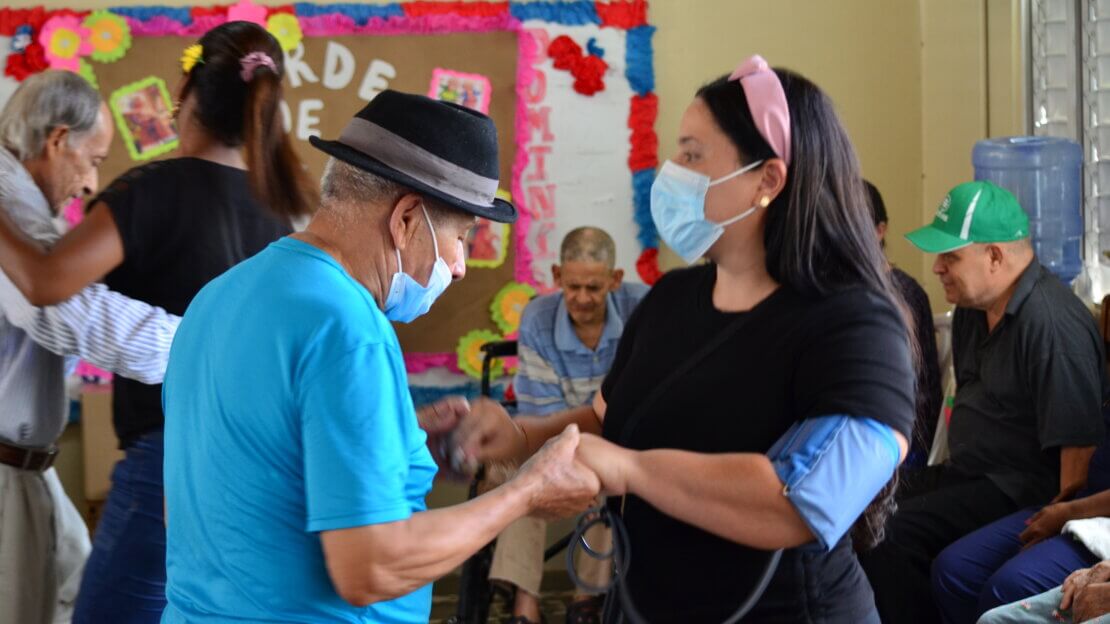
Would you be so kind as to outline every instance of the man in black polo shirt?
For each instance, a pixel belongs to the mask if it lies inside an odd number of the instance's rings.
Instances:
[[[903,480],[899,494],[899,507],[888,526],[887,538],[879,547],[861,557],[884,622],[940,622],[930,591],[930,565],[944,547],[967,533],[1022,508],[1072,496],[1086,483],[1089,457],[1104,435],[1100,412],[1105,380],[1102,343],[1092,315],[1067,287],[1037,262],[1030,242],[1028,219],[1011,193],[988,182],[970,182],[953,188],[942,203],[932,224],[906,235],[922,251],[938,254],[933,269],[943,285],[947,301],[956,305],[952,337],[957,389],[948,435],[951,457],[942,465],[930,467]]]

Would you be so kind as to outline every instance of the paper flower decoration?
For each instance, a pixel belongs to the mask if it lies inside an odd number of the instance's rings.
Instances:
[[[537,291],[529,285],[517,282],[510,282],[499,291],[494,297],[490,307],[492,319],[501,331],[506,335],[514,333],[519,329],[522,314],[525,307]]]
[[[483,355],[481,348],[485,343],[501,340],[501,336],[489,330],[472,330],[460,339],[456,351],[458,358],[458,368],[468,375],[477,379],[481,378]],[[490,371],[491,379],[496,378],[503,374],[504,370],[503,362],[499,359],[494,361]]]
[[[28,24],[22,24],[16,28],[11,41],[11,54],[22,54],[33,41],[32,32],[32,27]]]
[[[584,55],[580,46],[567,35],[561,35],[553,40],[548,48],[548,55],[553,59],[553,65],[556,69],[569,71],[575,79],[573,86],[574,90],[584,95],[591,96],[605,88],[603,77],[609,65],[602,59],[605,51],[595,45],[589,45],[589,54]]]
[[[99,89],[98,81],[91,64],[84,59],[79,59],[79,68],[77,72],[82,77],[95,89]]]
[[[34,41],[27,45],[22,54],[10,54],[7,58],[4,74],[18,81],[22,81],[28,76],[46,70],[49,66],[45,58],[43,47],[38,42]]]
[[[45,22],[39,36],[39,41],[44,50],[46,60],[51,68],[64,69],[75,72],[79,72],[79,59],[91,53],[93,49],[88,40],[89,31],[82,26],[78,18],[70,15],[58,15]]]
[[[227,21],[243,21],[252,22],[264,27],[266,26],[267,8],[255,4],[249,0],[240,0],[239,2],[228,8],[227,17]]]
[[[284,51],[290,52],[296,49],[303,39],[303,33],[298,20],[296,16],[288,13],[275,13],[269,17],[266,23],[266,28],[269,33],[275,37]]]
[[[186,74],[190,73],[198,62],[202,62],[203,49],[200,44],[194,44],[189,46],[184,50],[180,59],[182,71]]]
[[[82,25],[89,30],[89,42],[92,47],[91,58],[97,62],[106,63],[114,62],[122,58],[132,44],[130,25],[122,18],[108,11],[101,10],[90,13]]]

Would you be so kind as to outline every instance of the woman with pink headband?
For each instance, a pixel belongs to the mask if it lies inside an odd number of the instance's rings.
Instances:
[[[615,525],[616,596],[609,604],[631,622],[713,623],[738,621],[748,601],[750,622],[878,623],[873,596],[854,552],[880,541],[893,490],[892,477],[905,454],[914,416],[913,356],[902,303],[890,281],[872,224],[856,155],[829,99],[813,83],[792,71],[771,68],[758,56],[746,60],[734,73],[703,86],[683,114],[675,156],[662,166],[652,190],[652,213],[663,240],[690,263],[705,257],[710,261],[664,275],[627,322],[615,361],[592,406],[545,418],[509,420],[494,403],[477,404],[456,435],[466,459],[523,458],[570,422],[584,430],[579,458],[597,472],[610,503],[599,515]],[[772,551],[783,551],[776,569]]]
[[[209,31],[182,56],[183,77],[178,86],[177,126],[180,142],[177,158],[141,165],[122,175],[90,202],[87,217],[49,252],[27,244],[6,221],[0,220],[0,266],[37,306],[64,300],[93,281],[102,280],[113,289],[181,316],[194,296],[210,280],[292,231],[291,220],[315,208],[314,191],[283,130],[279,106],[282,99],[283,54],[277,41],[264,28],[249,22],[228,22]],[[119,377],[114,380],[113,422],[126,457],[114,468],[112,489],[101,514],[72,620],[77,623],[145,624],[159,622],[166,603],[165,521],[163,510],[161,385],[147,385]]]

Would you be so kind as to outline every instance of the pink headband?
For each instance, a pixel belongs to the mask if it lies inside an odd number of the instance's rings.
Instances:
[[[791,159],[791,132],[790,115],[783,87],[778,77],[761,56],[755,55],[742,62],[729,77],[729,81],[739,80],[743,89],[757,129],[775,153],[789,166]]]
[[[263,52],[256,51],[248,54],[240,59],[241,70],[240,75],[243,81],[249,83],[253,79],[255,70],[259,67],[264,66],[277,73],[276,65],[274,61],[270,56]]]

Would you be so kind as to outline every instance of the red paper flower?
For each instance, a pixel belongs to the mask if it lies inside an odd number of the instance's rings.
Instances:
[[[637,272],[646,285],[654,285],[663,275],[658,265],[658,249],[654,248],[647,248],[642,253],[636,263]]]
[[[581,46],[568,36],[562,35],[553,40],[548,48],[548,54],[553,60],[554,68],[569,71],[575,79],[573,87],[577,92],[586,95],[592,95],[605,89],[603,74],[609,67],[599,55],[584,55]]]
[[[582,48],[568,36],[562,35],[552,41],[548,49],[548,55],[553,59],[555,68],[562,70],[573,71],[575,67],[582,57]]]
[[[580,59],[572,73],[575,77],[574,88],[577,92],[586,95],[591,95],[605,89],[603,79],[604,72],[608,69],[608,65],[599,57],[591,55]]]
[[[49,67],[45,57],[44,48],[36,41],[32,41],[22,54],[12,54],[8,56],[4,74],[20,82],[32,74],[41,72]]]

